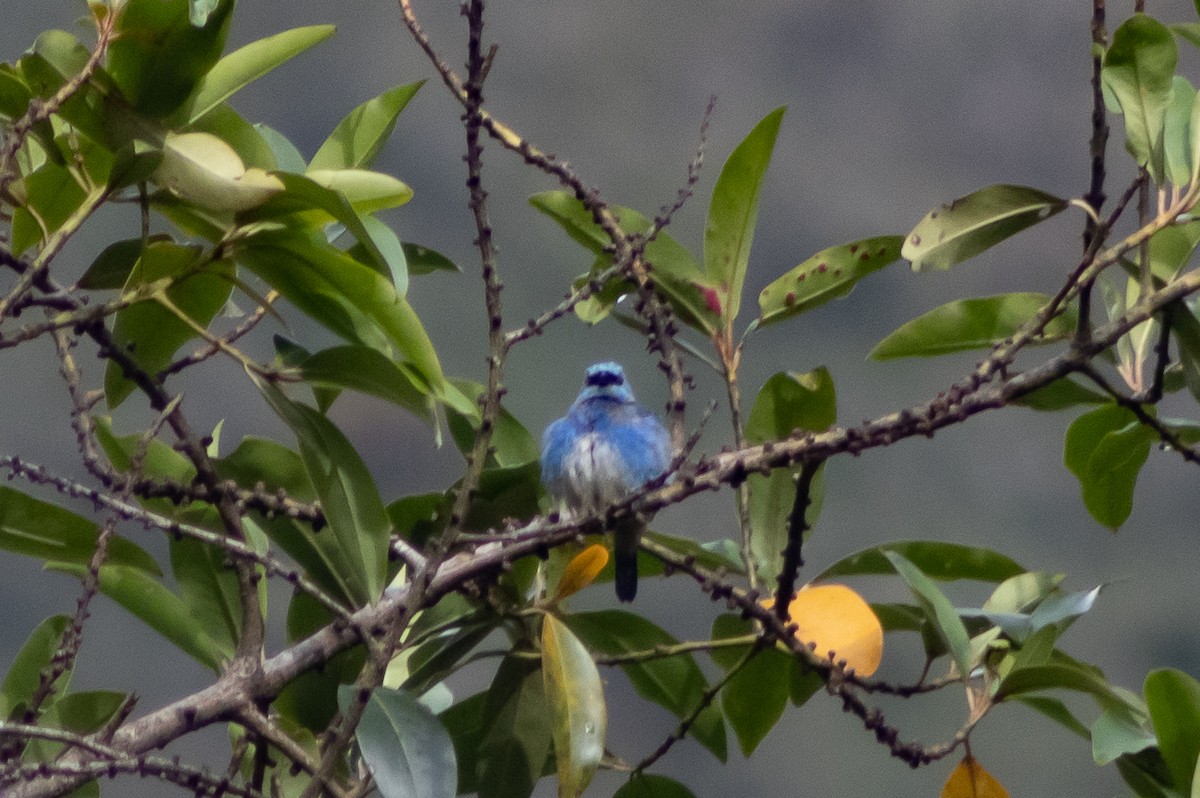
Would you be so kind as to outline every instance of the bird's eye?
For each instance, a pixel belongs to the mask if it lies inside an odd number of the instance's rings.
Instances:
[[[624,382],[623,378],[620,374],[609,371],[601,371],[587,375],[586,382],[587,385],[597,387],[603,387],[620,384]]]

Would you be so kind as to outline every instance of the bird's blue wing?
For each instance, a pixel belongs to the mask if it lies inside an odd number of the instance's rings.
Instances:
[[[632,490],[661,475],[670,465],[670,448],[669,435],[656,416],[639,407],[624,423],[613,424],[609,431],[610,438],[620,453],[627,470],[628,488]]]
[[[562,500],[567,492],[565,483],[566,477],[565,458],[573,445],[578,433],[576,426],[569,416],[553,421],[545,430],[542,437],[542,451],[540,461],[542,482],[553,497]]]

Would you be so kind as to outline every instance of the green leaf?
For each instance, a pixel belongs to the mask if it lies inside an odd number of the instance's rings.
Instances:
[[[930,578],[944,581],[968,579],[990,582],[1000,582],[1023,573],[1025,569],[1008,557],[990,549],[936,541],[898,541],[861,550],[842,559],[828,567],[817,576],[814,581],[854,575],[873,574],[888,574],[896,572],[886,555],[889,551],[898,554]]]
[[[622,664],[621,668],[640,696],[669,710],[680,719],[689,718],[699,705],[708,686],[701,670],[690,653],[684,652],[674,656]],[[651,621],[633,613],[617,610],[570,614],[563,621],[591,648],[609,656],[619,656],[676,645],[678,641]],[[711,705],[699,713],[688,733],[724,763],[727,754],[725,728],[719,711]]]
[[[879,236],[833,247],[820,251],[769,284],[760,294],[758,299],[760,311],[758,327],[786,319],[820,306],[832,300],[849,294],[862,278],[885,267],[898,260],[904,239],[900,236]]]
[[[1063,689],[1090,694],[1105,709],[1112,707],[1127,708],[1128,704],[1105,679],[1099,669],[1072,662],[1053,662],[1049,664],[1025,667],[1013,671],[1003,678],[996,693],[996,701],[1052,689]]]
[[[502,526],[509,519],[528,520],[539,514],[539,500],[542,495],[539,477],[540,469],[537,461],[528,461],[517,466],[487,468],[481,473],[478,489],[473,495],[463,523],[464,529],[481,532]]]
[[[1177,46],[1169,30],[1160,22],[1139,12],[1121,24],[1113,34],[1111,43],[1105,54],[1102,76],[1105,88],[1118,100],[1125,121],[1127,148],[1140,166],[1146,166],[1154,182],[1160,185],[1164,182],[1163,131],[1177,60]]]
[[[726,161],[715,185],[709,207],[704,242],[704,263],[708,278],[723,289],[727,301],[720,314],[727,328],[738,314],[756,224],[761,189],[786,107],[780,107],[765,116],[734,150]]]
[[[884,554],[895,570],[907,584],[948,650],[958,670],[959,677],[965,680],[970,674],[970,639],[962,620],[949,600],[929,577],[924,574],[918,567],[895,551],[884,550]]]
[[[409,186],[393,176],[378,172],[362,169],[324,170],[310,169],[305,176],[314,182],[342,195],[357,213],[366,214],[403,205],[413,197],[413,191]]]
[[[308,476],[319,498],[332,534],[338,544],[337,558],[331,565],[339,577],[347,584],[356,603],[362,605],[377,600],[382,593],[387,574],[387,552],[390,523],[373,478],[353,446],[333,423],[308,406],[290,401],[277,387],[258,381],[259,388],[273,409],[295,432]]]
[[[1176,75],[1172,79],[1170,98],[1166,111],[1164,122],[1163,144],[1166,179],[1177,187],[1189,185],[1193,169],[1192,152],[1193,133],[1191,129],[1193,107],[1197,99],[1196,90],[1186,78]]]
[[[369,166],[394,129],[398,117],[423,84],[422,80],[389,89],[380,95],[358,106],[340,122],[318,150],[309,165],[309,170],[330,169],[355,169]]]
[[[990,347],[1010,337],[1032,320],[1041,309],[1052,300],[1050,296],[1037,293],[1013,293],[989,297],[957,300],[938,307],[906,323],[879,342],[869,356],[877,361],[918,356],[929,357],[960,351]],[[1046,343],[1067,338],[1073,333],[1075,326],[1074,312],[1065,312],[1051,320],[1045,327],[1044,334],[1030,341],[1035,344]]]
[[[143,241],[140,237],[116,241],[105,247],[92,263],[78,282],[78,287],[90,289],[119,289],[125,286],[131,273],[142,253]],[[169,240],[165,235],[154,239],[160,241]]]
[[[10,187],[18,202],[11,224],[11,244],[13,253],[19,255],[58,230],[80,207],[88,197],[70,171],[54,163],[48,162]]]
[[[368,256],[361,262],[386,277],[392,276],[390,266],[363,222],[363,218],[345,195],[335,189],[317,182],[309,176],[279,173],[275,176],[281,182],[285,190],[243,215],[242,221],[246,223],[257,221],[282,221],[295,227],[297,235],[308,233],[314,228],[321,228],[333,221],[339,222],[352,234]],[[266,240],[282,237],[285,233],[257,237]],[[393,184],[387,190],[398,190]]]
[[[219,673],[223,663],[232,658],[233,650],[222,645],[208,635],[199,619],[195,618],[181,599],[156,579],[142,571],[125,566],[106,564],[100,570],[99,590],[196,660]],[[49,569],[81,576],[85,570],[83,566],[61,563],[49,563]]]
[[[166,300],[195,324],[204,329],[224,306],[232,291],[233,264],[228,261],[204,263],[198,250],[156,240],[145,247],[126,284],[126,291],[133,292],[158,281],[170,281],[165,293]],[[191,325],[159,300],[145,300],[118,311],[113,327],[113,340],[141,368],[152,376],[169,364],[175,352],[196,335]],[[118,363],[110,359],[105,372],[105,391],[109,406],[115,409],[134,390],[134,383],[126,377]]]
[[[405,248],[393,229],[368,213],[360,213],[360,218],[364,226],[388,267],[388,275],[400,296],[406,296],[408,288],[409,270]],[[369,260],[365,247],[360,243],[350,248],[349,253],[358,260],[365,262]]]
[[[757,396],[746,422],[746,436],[749,443],[758,444],[788,436],[797,429],[818,432],[826,430],[836,422],[836,393],[832,378],[827,369],[822,367],[808,373],[780,372],[769,378]],[[782,566],[782,553],[788,539],[788,529],[795,501],[796,481],[800,468],[778,469],[767,476],[755,474],[748,478],[752,532],[752,549],[761,574],[768,579],[778,574]],[[811,503],[804,514],[810,532],[820,512],[823,493],[823,468],[818,474],[810,491]]]
[[[1186,303],[1180,302],[1171,306],[1170,324],[1175,336],[1184,381],[1190,393],[1200,401],[1200,320]]]
[[[528,796],[544,772],[551,746],[551,729],[548,720],[549,710],[539,661],[509,655],[503,659],[487,692],[483,714],[487,727],[478,746],[478,790],[480,798],[509,798],[513,796]]]
[[[0,717],[9,717],[16,708],[29,702],[39,687],[41,672],[49,666],[62,641],[63,634],[72,621],[67,615],[56,615],[45,619],[34,629],[15,657],[0,688]],[[72,671],[68,667],[55,685],[56,690],[61,693],[68,687]]]
[[[209,637],[228,650],[234,650],[241,633],[242,605],[236,572],[223,551],[218,548],[187,538],[170,539],[170,554],[172,569],[184,604]]]
[[[222,0],[201,26],[191,24],[188,0],[127,0],[117,18],[116,36],[108,48],[107,71],[125,96],[136,109],[151,116],[161,117],[170,114],[183,103],[206,73],[217,63],[223,49],[234,3],[229,0]]]
[[[1088,739],[1092,736],[1087,726],[1075,717],[1062,701],[1051,697],[1034,695],[1017,696],[1015,700],[1031,708],[1045,716],[1055,721],[1084,739]]]
[[[661,775],[645,773],[637,773],[627,782],[613,794],[613,798],[695,798],[694,794],[684,785],[670,778]]]
[[[905,239],[900,255],[911,261],[913,270],[947,269],[980,253],[1009,237],[1063,210],[1068,205],[1065,200],[1033,188],[1011,185],[992,185],[953,201],[929,212]]]
[[[375,689],[367,703],[356,733],[359,748],[383,798],[454,798],[457,792],[457,768],[453,743],[445,728],[434,714],[409,693],[380,687]],[[344,708],[349,705],[356,688],[348,685],[339,689],[339,704]]]
[[[421,245],[409,242],[403,242],[403,250],[408,267],[409,275],[422,275],[439,271],[462,272],[459,267],[444,255]]]
[[[56,505],[36,499],[7,486],[0,486],[0,549],[48,561],[63,562],[86,566],[91,561],[99,536],[99,527],[93,522]],[[130,567],[156,576],[162,574],[155,560],[140,546],[115,534],[109,540],[107,548],[107,562]]]
[[[1125,708],[1111,707],[1103,713],[1093,722],[1090,732],[1094,761],[1101,766],[1106,765],[1123,755],[1137,753],[1157,744],[1154,733],[1145,728],[1134,715]]]
[[[404,408],[423,420],[430,421],[433,417],[430,397],[424,379],[408,364],[393,362],[375,349],[359,345],[343,345],[324,350],[305,358],[299,366],[305,381],[315,386],[354,390],[392,402]]]
[[[718,328],[721,306],[719,293],[687,250],[665,232],[659,232],[655,239],[646,245],[643,255],[653,268],[656,288],[669,300],[683,322],[710,335]],[[549,191],[530,197],[530,205],[551,218],[573,239],[597,256],[591,277],[612,265],[612,256],[607,250],[612,244],[580,200],[565,191]],[[610,210],[619,218],[621,229],[629,235],[645,234],[653,222],[633,209],[611,205]],[[606,304],[600,309],[593,309],[593,323],[607,314],[612,304]],[[609,298],[611,302],[631,288],[619,290],[614,287]],[[622,286],[626,281],[617,277],[609,286]]]
[[[558,776],[558,795],[576,798],[585,790],[603,756],[606,736],[606,708],[602,683],[595,664],[586,648],[570,630],[552,615],[546,615],[543,620],[542,635],[542,667],[545,691],[549,701]]]
[[[781,717],[789,699],[791,658],[776,649],[765,649],[760,651],[729,679],[719,693],[722,711],[736,735],[743,755],[749,757]],[[753,631],[748,623],[737,617],[725,615],[715,618],[711,637],[715,640],[743,636]],[[712,651],[713,660],[727,673],[740,662],[748,650],[748,647],[719,647]]]
[[[1065,377],[1056,380],[1016,399],[1013,403],[1017,405],[1040,411],[1055,411],[1079,405],[1096,405],[1108,403],[1111,398],[1085,387],[1072,379]]]
[[[1085,507],[1097,521],[1114,530],[1120,527],[1132,511],[1134,490],[1140,469],[1148,458],[1150,449],[1157,437],[1153,431],[1139,423],[1131,411],[1114,404],[1108,404],[1082,415],[1069,426],[1065,439],[1064,464],[1080,481]]]
[[[493,432],[492,445],[494,450],[489,456],[489,462],[504,467],[515,466],[538,460],[540,449],[537,442],[528,430],[506,409],[502,407]],[[467,399],[467,405],[460,407],[447,406],[450,431],[456,446],[465,454],[471,451],[480,421],[478,401],[484,392],[484,386],[475,382],[455,379],[450,383]],[[474,411],[469,415],[461,411],[468,409]]]
[[[1187,41],[1196,46],[1200,47],[1200,23],[1177,23],[1169,25],[1169,29],[1179,37]]]
[[[270,150],[276,169],[286,172],[297,173],[302,173],[306,167],[305,160],[293,142],[277,130],[263,123],[254,123],[254,128]]]
[[[188,122],[194,122],[245,86],[317,44],[331,37],[336,29],[334,25],[315,25],[291,29],[253,42],[221,58],[202,78],[186,104]]]
[[[352,343],[358,343],[374,348],[391,357],[393,346],[417,369],[432,389],[442,392],[444,379],[433,345],[412,308],[385,276],[332,247],[284,233],[255,235],[236,253],[239,259],[303,311]]]
[[[1145,680],[1144,693],[1160,751],[1170,770],[1174,785],[1181,791],[1189,790],[1193,782],[1197,759],[1200,754],[1200,682],[1178,669],[1159,669],[1151,672]]]

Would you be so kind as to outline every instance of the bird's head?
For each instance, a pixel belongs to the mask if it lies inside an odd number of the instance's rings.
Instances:
[[[602,362],[590,366],[586,369],[584,384],[576,401],[577,403],[599,398],[608,399],[624,403],[630,403],[635,401],[632,390],[627,381],[622,367],[614,362]]]

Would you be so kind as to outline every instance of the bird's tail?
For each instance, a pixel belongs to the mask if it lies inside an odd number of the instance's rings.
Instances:
[[[637,556],[639,541],[645,525],[638,519],[627,519],[620,522],[614,529],[614,559],[616,595],[620,602],[630,602],[634,600],[637,590]]]

